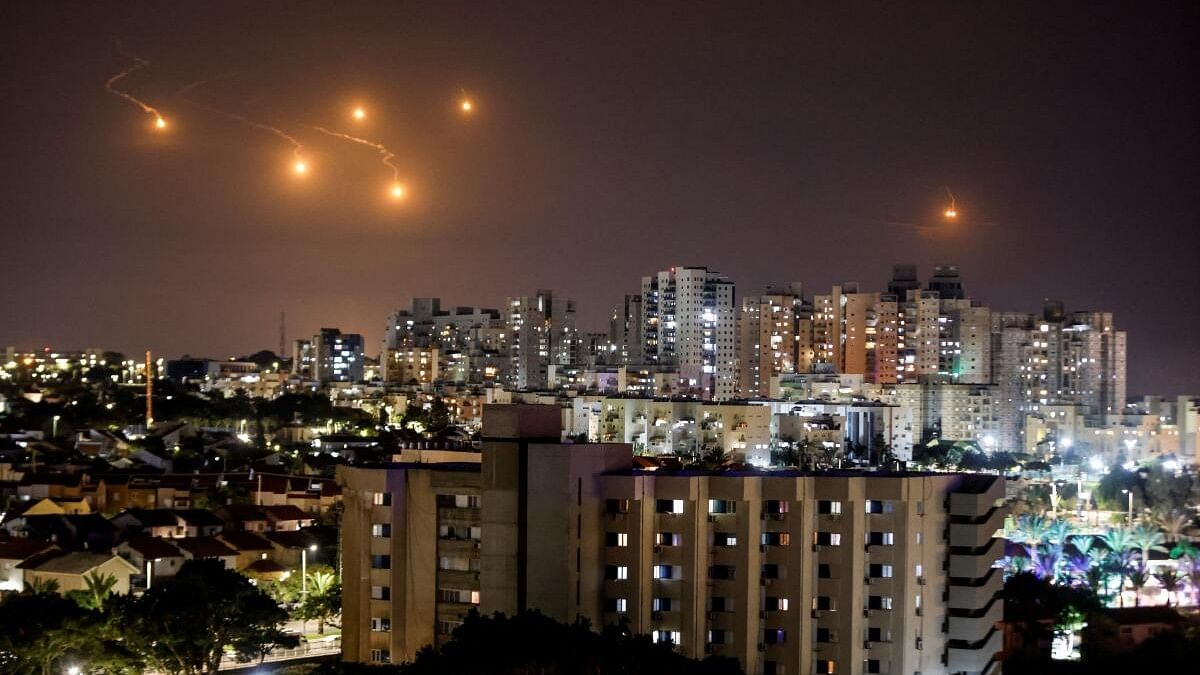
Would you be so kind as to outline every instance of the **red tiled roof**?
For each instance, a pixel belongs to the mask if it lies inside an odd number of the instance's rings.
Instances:
[[[243,570],[259,574],[281,573],[287,571],[287,568],[269,559],[260,559],[254,561]]]
[[[54,547],[54,545],[48,542],[29,539],[17,538],[13,539],[0,540],[0,559],[7,560],[25,560],[34,555],[41,552]]]
[[[142,557],[154,559],[172,557],[181,557],[182,554],[179,549],[164,539],[150,536],[136,536],[129,539],[126,543],[129,547],[138,552]]]
[[[238,552],[214,537],[179,538],[173,541],[176,546],[190,555],[194,558],[204,558],[236,556]]]
[[[274,548],[268,540],[252,532],[242,531],[228,531],[218,535],[221,540],[239,551],[268,551]]]

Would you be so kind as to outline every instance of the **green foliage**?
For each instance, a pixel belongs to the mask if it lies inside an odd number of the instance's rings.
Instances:
[[[323,634],[326,625],[341,612],[341,604],[342,590],[340,581],[330,568],[312,571],[308,576],[308,592],[295,612],[295,616],[303,620],[316,620],[318,625],[318,632]]]
[[[112,575],[99,575],[94,572],[84,577],[85,589],[69,591],[66,595],[84,609],[102,611],[108,598],[112,595],[118,579]]]
[[[700,661],[680,655],[668,644],[652,642],[648,636],[631,634],[623,627],[611,626],[596,634],[584,620],[565,625],[534,611],[526,611],[510,618],[500,614],[485,618],[474,611],[455,632],[452,639],[439,650],[427,647],[419,652],[414,662],[384,669],[369,669],[341,663],[322,664],[313,675],[348,675],[354,673],[395,673],[399,675],[522,675],[538,673],[544,675],[574,675],[580,673],[600,673],[616,675],[742,675],[737,661],[731,658],[710,657]]]
[[[64,672],[72,666],[87,662],[89,673],[118,674],[143,672],[141,661],[122,644],[108,617],[100,612],[84,608],[70,599],[47,593],[10,595],[0,605],[0,671],[17,675],[45,675]]]
[[[271,597],[254,586],[242,575],[224,568],[220,562],[211,560],[192,560],[185,563],[173,579],[151,589],[138,599],[127,598],[120,617],[122,631],[131,645],[155,670],[186,675],[216,674],[225,646],[231,647],[240,661],[249,661],[276,646],[294,646],[298,641],[278,628],[288,615]]]

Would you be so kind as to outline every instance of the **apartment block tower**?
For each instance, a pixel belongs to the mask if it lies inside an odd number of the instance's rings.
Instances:
[[[351,382],[362,381],[364,374],[364,341],[361,334],[343,334],[338,328],[323,328],[309,340],[298,340],[294,341],[293,364],[293,372],[302,379],[313,380],[323,383],[336,382]]]
[[[645,341],[644,355],[647,363],[677,367],[685,388],[706,400],[721,400],[736,397],[738,371],[736,345],[736,326],[733,282],[703,267],[676,267],[642,278],[643,337]]]
[[[574,364],[577,351],[577,332],[574,301],[555,296],[551,290],[538,290],[536,295],[510,298],[506,302],[506,322],[509,335],[508,342],[511,361],[511,376],[513,385],[519,389],[545,389],[548,384],[548,365],[570,366]]]
[[[803,305],[802,285],[798,281],[783,289],[768,289],[764,295],[743,297],[737,319],[738,335],[739,395],[746,397],[772,397],[778,394],[774,379],[781,375],[799,372],[797,368],[799,341],[797,334]]]
[[[343,527],[343,659],[365,663],[410,660],[424,644],[442,644],[472,606],[484,612],[536,609],[565,622],[583,616],[597,626],[622,622],[693,657],[714,654],[738,658],[747,673],[989,673],[1001,648],[1002,571],[994,566],[1003,553],[1003,478],[981,475],[869,472],[758,472],[650,471],[633,468],[630,445],[559,443],[559,410],[552,406],[510,405],[484,409],[482,461],[338,468],[346,506]]]

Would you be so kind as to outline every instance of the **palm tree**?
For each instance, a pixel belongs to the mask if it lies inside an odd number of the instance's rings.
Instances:
[[[49,595],[58,594],[60,586],[57,580],[38,577],[34,577],[32,580],[26,581],[26,590],[33,595]]]
[[[1154,575],[1168,595],[1168,606],[1175,604],[1175,594],[1182,584],[1183,578],[1175,568],[1167,567]]]
[[[1190,519],[1186,514],[1173,513],[1155,519],[1158,526],[1164,533],[1167,543],[1174,544],[1182,540],[1186,541],[1185,537],[1190,529]]]
[[[1147,522],[1143,522],[1134,527],[1130,535],[1133,544],[1141,553],[1141,563],[1144,567],[1149,561],[1149,552],[1153,550],[1163,552],[1162,544],[1165,540],[1162,532],[1155,526]]]
[[[1124,601],[1123,590],[1133,562],[1135,546],[1130,528],[1123,526],[1109,528],[1100,538],[1109,552],[1105,559],[1105,566],[1108,572],[1119,579],[1119,584],[1117,591],[1122,607]]]
[[[1070,522],[1065,519],[1056,519],[1049,523],[1046,529],[1045,535],[1048,540],[1060,547],[1065,547],[1068,539],[1074,532],[1074,527]]]
[[[1046,539],[1050,525],[1042,515],[1023,514],[1017,518],[1009,538],[1012,541],[1023,544],[1029,549]]]
[[[105,602],[112,593],[118,579],[113,575],[100,575],[94,572],[84,577],[85,586],[77,600],[81,606],[87,609],[103,610]]]
[[[1151,576],[1148,572],[1144,562],[1137,565],[1128,575],[1130,582],[1134,589],[1135,593],[1135,607],[1140,605],[1141,592]]]

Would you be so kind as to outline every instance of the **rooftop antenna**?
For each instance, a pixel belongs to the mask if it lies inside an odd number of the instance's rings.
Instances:
[[[153,384],[152,353],[148,349],[145,354],[145,367],[146,405],[145,422],[148,434],[154,421],[153,414]]]

